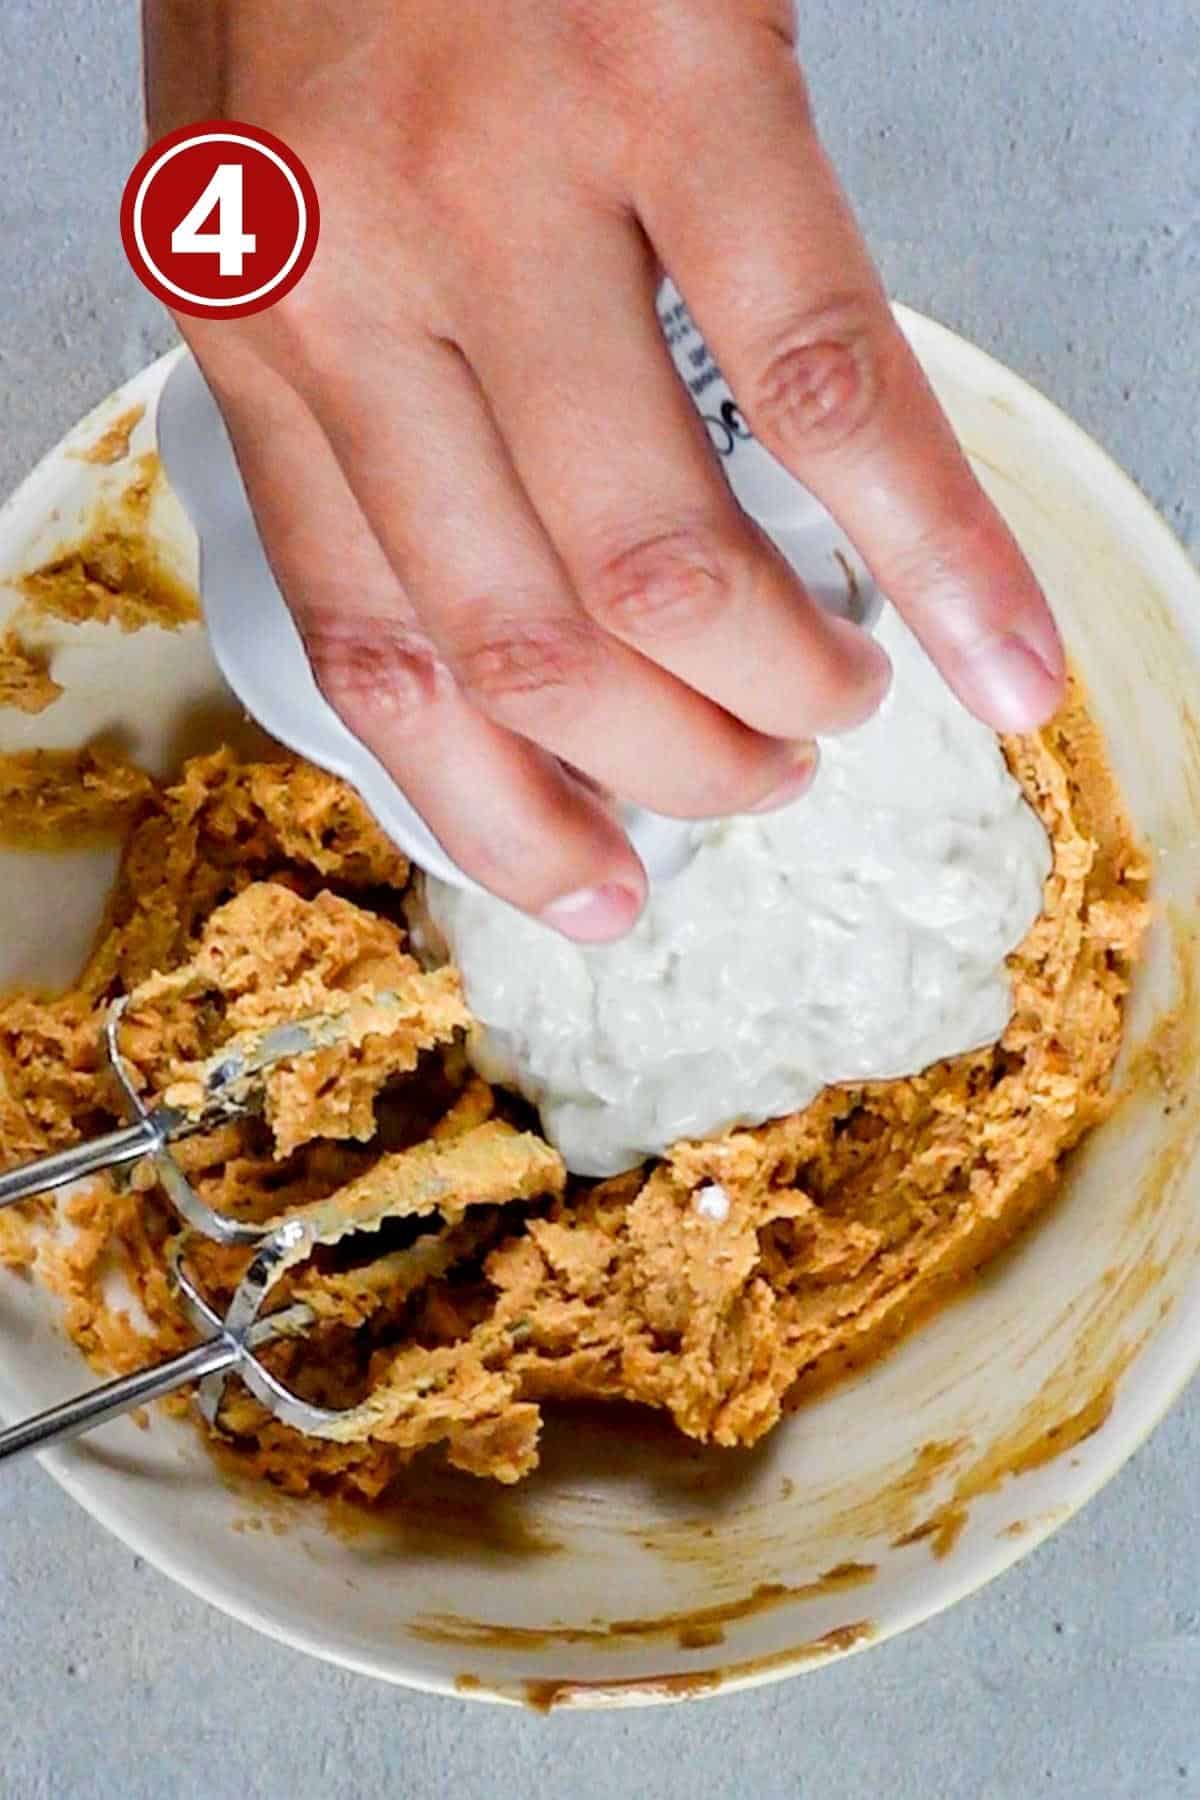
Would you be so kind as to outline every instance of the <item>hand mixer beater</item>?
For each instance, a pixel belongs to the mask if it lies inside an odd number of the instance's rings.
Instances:
[[[135,1070],[122,1049],[122,1025],[139,994],[120,997],[110,1008],[104,1032],[107,1061],[131,1120],[124,1128],[0,1175],[0,1209],[139,1160],[148,1159],[180,1229],[168,1246],[170,1283],[204,1341],[163,1363],[116,1380],[0,1432],[0,1460],[75,1437],[123,1413],[196,1382],[200,1411],[212,1426],[218,1427],[228,1379],[234,1373],[276,1418],[302,1432],[343,1442],[365,1438],[422,1399],[422,1376],[409,1373],[378,1384],[359,1405],[338,1411],[314,1404],[289,1388],[257,1355],[267,1345],[310,1332],[317,1320],[313,1307],[299,1299],[264,1312],[283,1277],[314,1254],[401,1220],[420,1233],[402,1249],[386,1251],[353,1275],[356,1294],[387,1288],[390,1298],[444,1272],[470,1245],[467,1211],[560,1190],[562,1165],[549,1146],[496,1120],[380,1156],[363,1175],[324,1200],[303,1204],[259,1225],[210,1207],[172,1153],[180,1140],[262,1112],[272,1076],[333,1048],[355,1046],[418,1013],[429,977],[417,972],[408,991],[355,991],[339,997],[335,1010],[237,1033],[153,1106],[146,1105]],[[223,1314],[210,1305],[188,1264],[188,1245],[197,1239],[247,1249],[250,1259]],[[157,990],[185,991],[194,973],[188,967],[156,982]],[[444,1011],[442,1034],[448,1037],[465,1017],[452,1006]]]

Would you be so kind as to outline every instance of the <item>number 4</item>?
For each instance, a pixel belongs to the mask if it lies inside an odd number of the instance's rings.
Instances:
[[[244,169],[240,163],[219,165],[201,195],[171,233],[172,253],[218,255],[220,276],[240,277],[243,273],[244,256],[256,249],[256,236],[243,231]],[[215,210],[217,230],[204,232],[199,229]]]

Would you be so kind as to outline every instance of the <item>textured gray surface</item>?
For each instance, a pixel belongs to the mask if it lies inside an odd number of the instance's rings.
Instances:
[[[549,1720],[408,1695],[341,1674],[262,1641],[185,1596],[101,1533],[35,1468],[0,1477],[0,1786],[7,1800],[355,1796],[688,1796],[699,1793],[984,1800],[1200,1794],[1200,1389],[1193,1389],[1131,1466],[1078,1519],[995,1586],[913,1635],[790,1684],[716,1702],[651,1712]],[[804,50],[825,127],[894,292],[992,350],[1037,383],[1110,447],[1196,551],[1197,378],[1200,348],[1200,29],[1195,0],[1155,0],[1138,23],[1122,0],[1014,0],[996,9],[971,0],[848,0],[809,8]],[[2,0],[0,33],[0,490],[89,406],[171,339],[167,323],[125,270],[115,227],[119,189],[138,147],[135,14],[131,0]]]

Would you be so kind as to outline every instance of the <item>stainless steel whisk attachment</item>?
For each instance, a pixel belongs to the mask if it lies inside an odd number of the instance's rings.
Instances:
[[[201,1410],[210,1423],[217,1423],[227,1380],[235,1372],[256,1398],[282,1421],[310,1435],[347,1439],[365,1436],[377,1408],[371,1401],[342,1413],[311,1404],[283,1384],[255,1355],[267,1344],[306,1332],[316,1322],[312,1308],[297,1302],[265,1315],[261,1310],[280,1275],[307,1257],[318,1243],[333,1243],[360,1229],[377,1230],[398,1203],[395,1190],[368,1191],[359,1206],[332,1201],[307,1206],[266,1225],[249,1224],[212,1209],[194,1188],[170,1149],[181,1138],[253,1113],[262,1106],[264,1078],[280,1063],[339,1041],[352,1030],[352,1019],[324,1016],[269,1027],[208,1064],[198,1106],[145,1105],[120,1047],[120,1028],[127,1001],[124,997],[111,1006],[104,1029],[107,1058],[131,1117],[129,1124],[102,1137],[52,1154],[0,1176],[0,1209],[105,1171],[148,1159],[181,1226],[219,1244],[252,1246],[254,1255],[223,1316],[208,1303],[189,1272],[179,1239],[171,1245],[170,1272],[174,1287],[196,1328],[209,1334],[202,1343],[158,1365],[112,1381],[0,1431],[0,1461],[74,1438],[120,1415],[197,1382]],[[398,998],[387,994],[372,997],[384,1007]]]

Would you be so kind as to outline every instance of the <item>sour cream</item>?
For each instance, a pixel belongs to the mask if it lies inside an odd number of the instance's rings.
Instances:
[[[427,906],[463,975],[468,1001],[481,1027],[470,1054],[485,1079],[519,1090],[538,1108],[545,1132],[575,1173],[598,1177],[624,1171],[682,1138],[700,1138],[802,1109],[829,1083],[904,1076],[1001,1037],[1012,1011],[1006,960],[1038,917],[1051,854],[1046,832],[1008,771],[995,735],[959,704],[898,616],[887,610],[876,631],[894,663],[894,683],[878,715],[854,733],[823,742],[821,765],[809,794],[781,812],[698,823],[692,860],[676,879],[656,885],[636,929],[617,945],[581,948],[492,897],[428,882]]]

